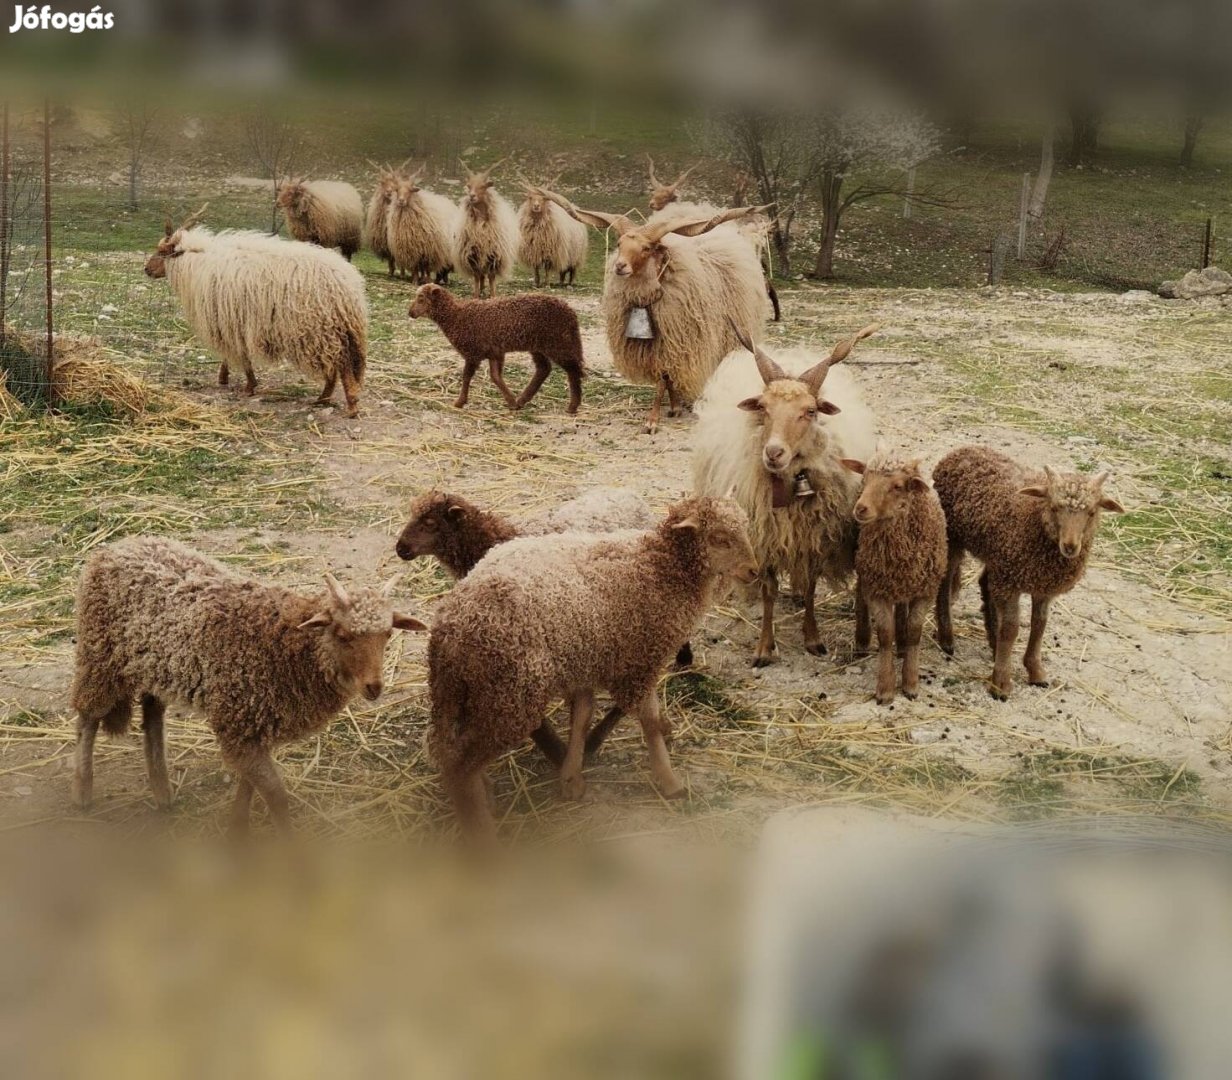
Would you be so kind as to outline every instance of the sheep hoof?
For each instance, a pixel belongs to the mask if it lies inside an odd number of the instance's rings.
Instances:
[[[895,695],[891,693],[887,695],[879,694],[876,695],[876,703],[883,706],[887,706],[893,704]]]
[[[805,650],[810,654],[816,656],[824,656],[828,654],[828,649],[824,643],[819,642],[805,645]]]
[[[756,656],[751,664],[755,668],[761,668],[771,665],[775,659],[773,656]]]
[[[1009,689],[1000,687],[994,684],[989,684],[989,694],[995,699],[999,701],[1004,701],[1008,700],[1009,694]]]
[[[586,787],[584,779],[580,774],[575,776],[561,776],[561,789],[563,798],[570,801],[581,801],[585,794]]]
[[[1035,687],[1046,688],[1050,686],[1050,680],[1041,675],[1039,676],[1029,678],[1029,685]]]
[[[906,687],[902,687],[902,693],[904,697],[910,700],[916,700],[919,696],[918,688],[913,688],[909,689]]]
[[[676,786],[670,788],[666,787],[661,789],[661,795],[666,800],[678,800],[682,799],[686,796],[687,790],[685,786],[677,781]]]
[[[953,657],[955,653],[955,645],[951,642],[949,643],[939,643],[939,646],[942,652],[948,657]]]
[[[645,425],[644,433],[648,435],[653,435],[657,434],[658,427],[657,423],[649,423]]]
[[[461,409],[465,407],[467,403],[467,398],[457,398],[453,403],[453,408]]]

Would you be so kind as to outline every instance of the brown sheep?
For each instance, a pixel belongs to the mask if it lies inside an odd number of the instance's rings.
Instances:
[[[419,287],[407,313],[412,318],[427,317],[435,322],[464,360],[461,392],[453,404],[460,409],[467,404],[471,382],[480,362],[488,360],[490,377],[511,409],[520,409],[532,400],[550,373],[553,362],[565,372],[569,387],[568,414],[576,414],[582,399],[582,380],[586,373],[577,316],[567,303],[555,297],[526,294],[503,298],[458,300],[444,287],[430,283]],[[516,398],[503,380],[504,358],[511,351],[528,351],[536,368],[526,388]]]
[[[570,533],[513,540],[494,549],[437,607],[429,648],[429,683],[432,705],[429,745],[464,830],[487,837],[495,831],[483,775],[488,765],[539,729],[550,702],[563,696],[569,704],[572,727],[561,776],[564,795],[579,798],[583,790],[581,764],[596,691],[608,690],[618,711],[637,710],[651,758],[652,773],[663,796],[679,796],[685,790],[671,767],[657,692],[658,678],[680,642],[690,635],[710,605],[714,589],[724,575],[750,581],[757,575],[743,511],[730,500],[691,498],[676,504],[656,530],[608,534]]]
[[[372,701],[381,695],[384,648],[394,629],[427,630],[423,623],[393,611],[388,599],[389,588],[346,590],[328,574],[326,591],[307,596],[243,576],[175,541],[157,537],[133,537],[98,549],[89,556],[78,587],[76,666],[70,701],[79,714],[73,801],[84,809],[92,799],[94,743],[99,725],[112,735],[128,731],[134,698],[141,699],[147,772],[157,805],[167,807],[171,800],[163,737],[165,703],[175,698],[201,711],[215,734],[225,763],[239,778],[230,829],[240,833],[247,828],[252,795],[259,791],[277,825],[286,831],[290,824],[287,795],[271,754],[276,747],[318,732],[359,692]]]
[[[959,588],[963,553],[970,552],[985,564],[979,580],[987,640],[995,658],[989,692],[1003,701],[1011,691],[1010,657],[1019,629],[1020,596],[1025,593],[1032,597],[1030,632],[1024,659],[1030,685],[1049,685],[1041,660],[1041,648],[1051,599],[1072,590],[1083,576],[1102,511],[1123,513],[1121,504],[1102,492],[1108,472],[1088,476],[1046,468],[1041,472],[1028,469],[1001,453],[985,447],[969,446],[949,453],[933,470],[933,481],[946,515],[949,551],[946,578],[937,592],[938,641],[948,655],[954,654],[951,603]]]
[[[945,575],[947,551],[945,516],[937,496],[920,472],[918,459],[906,461],[878,458],[866,464],[854,459],[841,459],[842,466],[865,477],[853,514],[859,528],[855,565],[858,574],[856,652],[867,653],[870,634],[870,615],[878,636],[879,660],[876,700],[881,704],[892,703],[895,693],[894,646],[903,658],[902,692],[909,700],[918,697],[920,640],[926,611]]]

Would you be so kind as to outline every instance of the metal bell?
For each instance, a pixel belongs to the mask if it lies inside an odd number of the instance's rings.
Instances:
[[[797,497],[808,497],[816,494],[810,483],[807,472],[802,470],[794,477],[794,495]]]

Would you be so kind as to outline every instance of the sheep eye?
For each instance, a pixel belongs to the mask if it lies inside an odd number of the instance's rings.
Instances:
[[[809,419],[814,418],[818,415],[818,410],[814,407],[811,407],[806,410],[806,415]]]

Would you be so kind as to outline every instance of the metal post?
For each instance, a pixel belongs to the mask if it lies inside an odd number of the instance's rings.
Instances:
[[[50,174],[51,145],[50,134],[50,100],[45,99],[44,107],[43,172],[44,198],[45,273],[46,295],[46,369],[47,385],[46,398],[48,406],[54,406],[55,400],[53,379],[54,347],[52,281],[52,231]]]
[[[10,151],[9,134],[9,105],[5,101],[0,122],[0,352],[4,350],[6,335],[7,294],[9,261],[9,155]]]
[[[1028,213],[1030,195],[1031,179],[1029,173],[1023,173],[1023,179],[1021,197],[1017,252],[1017,258],[1021,260],[1025,257]]]
[[[914,192],[916,176],[916,168],[913,166],[908,170],[906,182],[906,189],[902,216],[905,220],[911,218],[912,214],[912,203]]]

